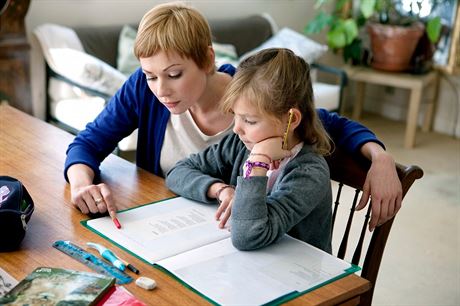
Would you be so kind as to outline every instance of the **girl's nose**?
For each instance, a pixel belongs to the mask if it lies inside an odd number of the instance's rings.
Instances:
[[[241,135],[243,131],[242,130],[241,126],[238,119],[235,118],[234,124],[233,131],[235,134]]]

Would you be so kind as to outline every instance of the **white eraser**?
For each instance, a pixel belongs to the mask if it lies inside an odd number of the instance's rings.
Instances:
[[[155,280],[151,279],[152,278],[144,277],[143,276],[136,279],[135,284],[140,287],[147,290],[151,290],[155,288],[156,287],[156,283]]]

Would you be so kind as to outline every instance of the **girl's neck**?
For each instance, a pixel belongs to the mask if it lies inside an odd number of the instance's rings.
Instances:
[[[288,148],[286,149],[291,150],[295,147],[295,146],[302,142],[302,141],[295,136],[295,134],[292,135],[291,134],[289,138],[288,136]]]

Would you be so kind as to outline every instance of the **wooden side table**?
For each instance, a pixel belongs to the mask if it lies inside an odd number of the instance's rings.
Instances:
[[[33,109],[31,97],[30,72],[30,47],[26,36],[24,19],[29,8],[30,0],[11,0],[5,10],[0,16],[0,101],[6,100],[13,106],[31,114],[33,113]]]
[[[422,131],[429,131],[432,126],[435,107],[438,93],[439,81],[438,72],[434,70],[428,73],[421,75],[416,75],[405,73],[393,73],[380,71],[366,67],[356,66],[348,66],[344,67],[349,79],[356,82],[356,97],[353,110],[352,119],[359,120],[362,110],[364,101],[365,87],[366,83],[396,87],[410,90],[409,107],[406,122],[405,140],[404,144],[406,148],[413,148],[415,144],[415,139],[417,126],[417,122],[423,91],[427,86],[435,86],[434,95],[429,104],[426,110],[422,127]]]

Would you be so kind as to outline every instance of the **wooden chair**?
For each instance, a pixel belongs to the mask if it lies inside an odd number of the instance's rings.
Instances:
[[[342,238],[336,256],[344,260],[349,242],[350,232],[352,228],[353,217],[355,216],[355,207],[359,201],[359,194],[362,190],[370,165],[370,161],[366,159],[354,159],[349,155],[338,149],[334,153],[326,158],[329,165],[331,175],[331,179],[339,183],[336,198],[334,203],[332,227],[333,234],[337,235],[339,230],[334,228],[337,212],[341,203],[340,197],[345,185],[356,190],[352,201],[351,208]],[[371,282],[372,288],[360,298],[360,305],[371,305],[374,290],[379,268],[387,240],[394,218],[384,224],[374,229],[369,244],[365,253],[364,261],[362,265],[361,276]],[[416,179],[420,179],[423,175],[423,170],[417,166],[406,166],[397,164],[396,169],[402,185],[403,198]],[[370,205],[368,205],[367,212],[360,230],[359,239],[354,249],[351,261],[351,263],[358,265],[362,254],[365,237],[368,232],[368,223],[370,216]]]

